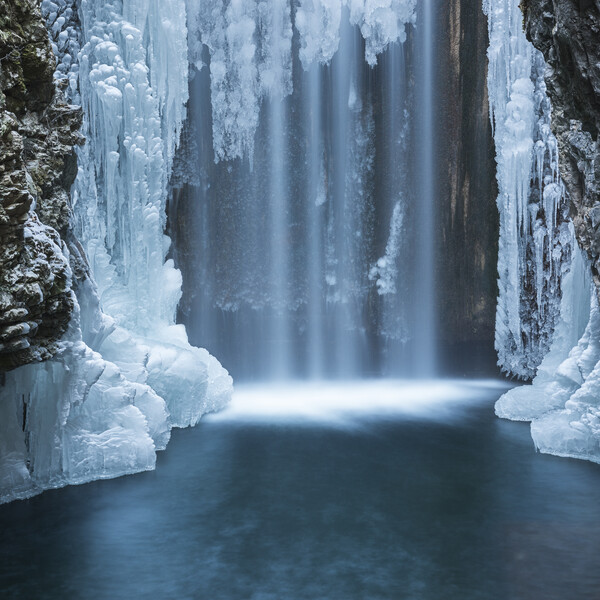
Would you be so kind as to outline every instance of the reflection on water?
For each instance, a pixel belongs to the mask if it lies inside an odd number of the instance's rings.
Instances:
[[[352,426],[325,427],[323,418],[310,425],[306,418],[248,418],[238,405],[230,415],[209,419],[193,430],[175,432],[168,450],[160,456],[156,472],[48,492],[33,499],[0,507],[0,598],[96,599],[370,599],[458,600],[493,599],[595,599],[600,581],[600,470],[597,465],[535,454],[526,425],[499,421],[492,413],[497,387],[464,386],[462,402],[452,395],[452,404],[434,403],[421,414],[382,407],[377,416],[353,411]],[[437,411],[448,411],[452,405],[460,419],[430,418]],[[377,398],[377,384],[364,394]],[[423,397],[432,399],[437,394],[421,390]]]

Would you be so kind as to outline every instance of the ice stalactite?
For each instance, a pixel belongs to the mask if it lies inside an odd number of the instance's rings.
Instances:
[[[261,100],[271,97],[284,97],[291,93],[292,59],[291,52],[292,30],[292,8],[289,0],[242,0],[235,2],[210,2],[206,0],[187,0],[191,37],[191,61],[202,68],[202,44],[209,49],[213,122],[213,142],[216,161],[248,157],[252,159],[254,147],[254,136],[258,126]],[[406,40],[406,25],[415,23],[416,0],[301,0],[295,10],[295,24],[300,40],[300,58],[305,70],[314,62],[328,65],[339,48],[343,12],[348,11],[351,24],[358,26],[365,41],[365,59],[371,67],[377,63],[377,56],[393,43]],[[269,51],[275,46],[279,48],[277,55]],[[279,37],[279,44],[273,45],[273,37]]]
[[[600,313],[596,291],[592,283],[589,261],[579,249],[575,249],[571,269],[562,282],[563,293],[559,319],[555,328],[551,346],[539,368],[537,375],[531,385],[522,386],[509,391],[496,403],[496,412],[499,416],[516,420],[531,421],[531,433],[536,449],[545,453],[600,462]]]
[[[70,0],[43,1],[42,6],[58,61],[56,76],[71,102],[81,102],[85,114],[83,132],[88,142],[78,151],[78,174],[72,191],[74,232],[77,239],[61,249],[73,280],[75,313],[58,355],[51,361],[23,367],[7,374],[1,391],[0,502],[30,496],[44,489],[153,469],[156,451],[166,447],[172,426],[193,426],[204,413],[223,407],[231,393],[231,377],[207,351],[189,345],[184,326],[175,325],[175,310],[181,294],[181,275],[165,257],[170,241],[164,234],[168,177],[184,119],[188,90],[188,56],[184,0],[152,0],[97,2],[82,0],[77,15]]]
[[[146,0],[127,4],[82,2],[80,12],[84,44],[80,56],[80,90],[85,113],[84,132],[89,140],[74,191],[75,211],[79,235],[98,285],[102,308],[115,320],[118,329],[105,341],[101,350],[105,356],[151,385],[166,401],[172,423],[178,426],[194,425],[202,413],[220,406],[227,398],[231,380],[215,359],[204,350],[190,346],[183,326],[174,324],[175,312],[181,293],[181,276],[171,260],[164,261],[170,242],[164,234],[167,185],[175,148],[180,136],[188,93],[188,56],[184,0],[162,1]]]
[[[561,294],[561,282],[569,268],[574,240],[568,221],[564,189],[559,177],[557,142],[550,130],[550,103],[545,90],[543,56],[527,40],[522,28],[522,15],[516,0],[485,0],[484,5],[489,27],[489,50],[488,91],[495,138],[499,193],[500,233],[498,271],[499,293],[496,321],[496,347],[501,368],[508,373],[524,378],[532,378],[550,345],[553,330],[558,318]]]
[[[414,24],[416,19],[416,8],[417,0],[346,0],[350,11],[350,23],[358,26],[365,41],[365,59],[370,66],[377,64],[377,56],[383,52],[389,44],[406,41],[406,24],[410,23]]]
[[[589,261],[577,246],[573,225],[567,216],[565,194],[558,171],[558,148],[550,129],[550,103],[545,92],[543,56],[527,41],[522,30],[522,17],[517,0],[486,0],[483,5],[489,19],[490,35],[488,84],[497,151],[501,231],[499,265],[500,291],[497,320],[496,343],[502,368],[513,374],[528,377],[537,372],[532,384],[515,388],[504,394],[496,404],[496,412],[500,417],[531,422],[531,431],[535,446],[540,452],[600,462],[600,313],[596,291],[593,286]]]
[[[533,384],[516,387],[505,394],[496,404],[496,414],[501,417],[517,420],[530,421],[539,417],[550,410],[562,408],[569,395],[565,395],[565,385],[556,386],[558,381],[567,382],[564,378],[566,363],[572,348],[577,347],[578,341],[584,332],[589,318],[590,310],[591,284],[589,266],[579,249],[575,249],[570,271],[562,281],[562,296],[559,316],[554,331],[550,347],[538,369]],[[567,364],[573,364],[572,360]]]
[[[338,0],[327,2],[320,0],[300,0],[296,12],[295,24],[299,34],[301,47],[299,52],[299,56],[304,68],[308,69],[312,63],[329,64],[334,55],[338,50],[340,38],[340,29],[342,13],[342,2]]]
[[[301,0],[296,11],[296,27],[299,33],[301,42],[300,58],[305,69],[314,61],[328,65],[339,46],[342,11],[346,6],[349,11],[350,24],[358,26],[365,41],[365,59],[370,66],[377,64],[377,57],[391,44],[398,42],[403,43],[406,39],[406,25],[416,23],[416,0],[385,0],[381,1],[363,0]]]

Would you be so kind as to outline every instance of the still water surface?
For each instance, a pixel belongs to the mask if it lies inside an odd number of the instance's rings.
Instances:
[[[488,384],[454,385],[431,394],[415,388],[395,405],[390,388],[355,389],[356,400],[361,394],[376,405],[372,412],[342,404],[343,388],[322,394],[307,388],[313,408],[280,409],[291,389],[265,390],[265,403],[254,401],[264,395],[256,388],[239,394],[236,406],[228,413],[207,419],[194,429],[175,432],[167,451],[160,455],[156,472],[47,492],[30,500],[0,507],[0,598],[39,599],[349,600],[356,599],[474,600],[575,600],[600,598],[600,469],[599,465],[535,454],[527,425],[498,420],[493,414],[493,402],[503,390]],[[415,397],[424,398],[421,408],[414,409]]]

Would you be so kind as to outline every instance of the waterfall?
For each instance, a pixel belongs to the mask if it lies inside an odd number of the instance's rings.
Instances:
[[[320,137],[321,127],[321,82],[318,64],[311,64],[305,76],[305,84],[308,89],[308,100],[305,115],[306,122],[309,123],[309,134],[308,143],[311,150],[308,162],[308,185],[306,186],[305,211],[307,226],[306,232],[307,256],[306,262],[308,291],[307,300],[307,376],[312,379],[321,379],[324,374],[325,353],[324,348],[324,316],[320,304],[322,294],[321,267],[323,260],[323,249],[320,241],[323,235],[322,219],[320,214],[323,210],[325,195],[323,176],[323,148]]]
[[[433,62],[434,50],[434,0],[424,0],[420,3],[422,32],[418,49],[420,60],[420,67],[418,71],[418,105],[422,108],[417,112],[418,126],[417,146],[418,150],[417,172],[420,185],[416,192],[418,233],[416,270],[417,274],[415,294],[414,315],[415,330],[419,333],[416,337],[415,352],[417,360],[414,366],[415,372],[421,375],[432,376],[435,371],[435,315],[434,234],[434,216],[435,175],[437,171],[434,161],[434,66]]]
[[[373,5],[354,1],[290,0],[219,2],[188,0],[192,78],[186,140],[178,158],[184,164],[196,163],[197,182],[172,181],[173,215],[182,203],[190,206],[185,224],[173,219],[177,263],[194,260],[195,268],[188,267],[182,317],[194,342],[201,341],[239,379],[344,378],[387,375],[434,376],[436,360],[435,224],[436,178],[435,5],[433,1],[391,0]],[[190,240],[190,229],[196,232],[195,250],[179,255],[177,236]]]

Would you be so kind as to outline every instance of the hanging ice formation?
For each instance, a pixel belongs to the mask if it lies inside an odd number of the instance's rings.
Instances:
[[[529,377],[538,369],[532,384],[512,389],[496,403],[496,412],[500,417],[531,422],[531,432],[536,448],[542,452],[600,462],[600,312],[596,293],[593,289],[589,264],[577,246],[573,226],[566,215],[564,192],[559,178],[556,141],[550,131],[550,102],[545,94],[543,76],[545,65],[542,55],[528,43],[522,30],[522,17],[517,0],[484,0],[484,9],[488,16],[490,34],[488,87],[496,141],[500,195],[498,201],[501,218],[499,269],[500,292],[497,318],[496,343],[502,368],[516,375]]]
[[[431,82],[422,77],[425,46],[434,47],[434,36],[416,22],[422,18],[417,0],[244,0],[230,1],[187,0],[190,34],[190,59],[195,68],[190,103],[191,138],[201,149],[194,190],[180,188],[175,194],[191,194],[186,202],[198,208],[196,229],[202,231],[194,285],[195,303],[188,308],[190,337],[201,340],[243,378],[343,377],[392,372],[401,362],[409,372],[411,359],[395,349],[420,336],[424,340],[435,328],[428,312],[427,331],[416,332],[417,317],[433,296],[417,299],[409,294],[419,277],[417,239],[433,249],[432,235],[419,235],[417,201],[432,209],[434,190],[423,190],[433,165],[420,163],[407,149],[422,136],[421,111],[412,109],[433,96]],[[413,362],[431,364],[431,355]],[[433,13],[433,1],[422,2]],[[411,48],[405,52],[404,43],[408,38]]]
[[[573,236],[566,214],[567,206],[558,171],[557,143],[550,130],[550,103],[545,91],[543,56],[528,42],[522,29],[522,14],[515,0],[484,0],[484,11],[488,16],[490,46],[488,50],[489,65],[488,84],[490,108],[495,140],[499,191],[500,232],[498,269],[499,295],[496,320],[496,347],[501,368],[508,373],[524,378],[532,377],[548,349],[559,310],[562,278],[569,267]]]
[[[85,112],[84,133],[88,141],[78,155],[79,172],[73,190],[75,229],[95,281],[77,276],[77,309],[59,353],[53,361],[23,367],[7,374],[0,404],[0,502],[30,496],[44,489],[153,469],[157,451],[167,446],[171,426],[193,426],[204,412],[217,409],[227,401],[231,391],[231,377],[207,351],[189,345],[184,327],[174,324],[174,314],[181,292],[181,277],[171,261],[164,261],[170,240],[163,234],[168,176],[185,115],[188,86],[188,70],[185,5],[183,0],[80,1],[77,15],[74,0],[43,0],[42,7],[59,60],[56,77],[67,80],[70,101],[81,102]],[[73,256],[77,246],[62,249],[66,260],[84,272],[88,267],[83,255]]]
[[[210,60],[213,136],[215,160],[252,157],[255,133],[258,126],[260,106],[263,98],[282,98],[292,93],[292,12],[289,0],[238,0],[233,2],[198,0],[187,0],[191,31],[197,39],[190,59],[202,68],[202,44],[209,48]],[[308,70],[313,63],[328,65],[338,50],[343,29],[342,12],[347,9],[351,25],[358,26],[365,41],[365,59],[370,66],[377,64],[377,56],[391,44],[406,40],[406,25],[415,22],[415,8],[417,0],[300,0],[295,10],[295,25],[300,37],[300,57],[303,67]]]

